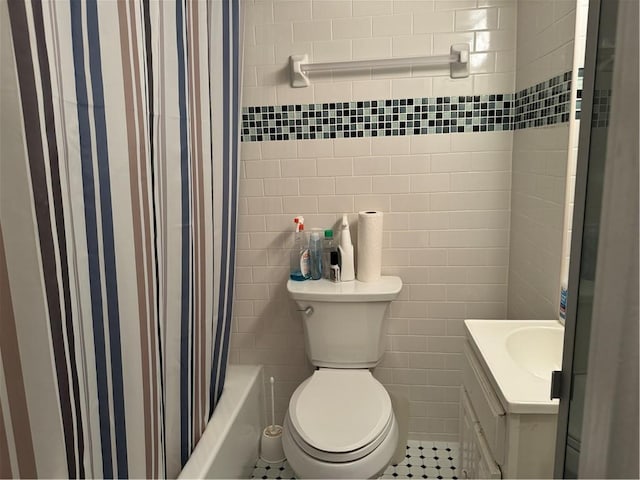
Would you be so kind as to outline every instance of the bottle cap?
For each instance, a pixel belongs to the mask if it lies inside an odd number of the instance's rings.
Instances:
[[[319,240],[320,238],[320,232],[318,231],[312,231],[311,234],[311,238],[315,240]]]
[[[324,231],[324,237],[327,238],[333,238],[333,230],[331,229],[327,229],[325,230]]]

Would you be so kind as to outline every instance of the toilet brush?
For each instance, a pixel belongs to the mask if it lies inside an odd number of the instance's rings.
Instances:
[[[274,386],[275,382],[274,377],[270,377],[271,399],[271,424],[264,429],[261,439],[261,445],[260,458],[268,463],[279,463],[284,461],[285,457],[282,444],[282,426],[275,424],[275,403]]]

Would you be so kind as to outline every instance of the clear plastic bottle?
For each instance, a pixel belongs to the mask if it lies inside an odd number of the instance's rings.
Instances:
[[[310,264],[310,272],[312,280],[319,280],[322,276],[322,239],[319,231],[312,231],[309,244]]]
[[[293,219],[296,224],[296,229],[294,241],[294,245],[291,251],[290,258],[290,279],[297,281],[302,281],[310,278],[310,258],[308,246],[304,231],[304,219],[301,215]]]
[[[322,274],[323,278],[330,279],[331,277],[331,252],[337,252],[334,236],[333,238],[333,230],[328,229],[324,231],[323,249],[322,258]]]

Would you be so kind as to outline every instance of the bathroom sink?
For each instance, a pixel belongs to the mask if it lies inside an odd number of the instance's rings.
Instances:
[[[506,347],[510,356],[520,367],[539,378],[551,382],[551,371],[561,369],[562,358],[563,328],[538,326],[521,328],[510,333],[506,339]]]
[[[545,414],[558,412],[558,399],[550,400],[551,372],[561,369],[564,328],[557,320],[465,320],[464,324],[470,344],[484,368],[502,404],[507,412],[521,414],[536,413]]]

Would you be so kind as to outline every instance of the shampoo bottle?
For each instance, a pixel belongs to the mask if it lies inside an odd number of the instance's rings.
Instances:
[[[354,251],[351,239],[347,216],[343,214],[341,229],[340,243],[338,249],[340,260],[340,265],[341,281],[351,281],[355,279],[354,258]]]
[[[322,276],[322,239],[319,231],[312,231],[310,238],[309,244],[310,264],[310,274],[312,280],[319,280]]]
[[[305,240],[304,227],[304,219],[301,215],[293,219],[296,224],[296,228],[293,248],[290,255],[290,277],[292,280],[301,281],[306,280],[310,278],[310,258],[308,246]]]

